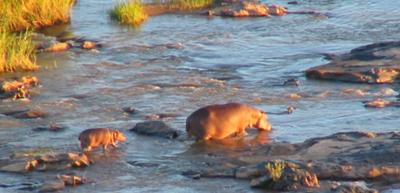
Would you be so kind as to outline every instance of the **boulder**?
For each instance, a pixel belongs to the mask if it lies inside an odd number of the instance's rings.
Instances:
[[[274,177],[274,175],[269,171],[269,175],[263,176],[259,178],[256,178],[251,181],[251,186],[257,188],[263,188],[272,190],[283,191],[297,191],[306,188],[314,188],[319,187],[319,181],[316,174],[306,170],[293,167],[284,166],[286,167],[281,171],[277,171],[281,173],[278,177]]]
[[[142,135],[155,136],[169,139],[173,139],[178,137],[179,135],[178,131],[172,128],[162,121],[147,121],[145,122],[141,122],[136,124],[130,131],[132,131],[138,134]]]
[[[395,83],[400,75],[400,41],[389,42],[377,43],[359,47],[352,50],[348,53],[333,58],[333,61],[324,65],[311,68],[306,71],[306,76],[309,78],[331,80],[351,82],[362,83],[380,84],[387,83]]]

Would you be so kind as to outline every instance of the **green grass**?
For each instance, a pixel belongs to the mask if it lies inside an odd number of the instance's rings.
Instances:
[[[76,0],[1,0],[0,7],[0,31],[22,31],[27,29],[31,29],[49,26],[59,23],[65,23],[69,21],[70,17],[70,11],[75,1]]]
[[[19,34],[7,32],[0,32],[0,73],[5,72],[13,72],[19,70],[27,70],[29,71],[38,69],[38,67],[35,63],[35,47],[32,41],[31,36],[31,32],[27,31]]]
[[[19,70],[35,70],[39,68],[35,63],[35,47],[31,38],[32,33],[29,30],[53,25],[59,23],[67,23],[70,19],[70,11],[76,0],[0,0],[0,73],[7,72],[13,72]],[[23,32],[21,33],[14,33],[16,32]]]
[[[143,6],[141,2],[136,0],[130,0],[132,1],[127,1],[118,3],[109,13],[111,18],[120,22],[121,23],[136,26],[140,25],[140,24],[146,20],[148,16],[147,15],[144,11]]]
[[[271,177],[275,182],[279,180],[280,179],[285,168],[285,163],[282,161],[279,160],[271,163],[268,163],[265,167],[269,173]]]

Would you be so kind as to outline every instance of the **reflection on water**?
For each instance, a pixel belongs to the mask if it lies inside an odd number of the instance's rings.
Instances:
[[[397,9],[400,5],[400,1],[374,0],[333,1],[329,0],[303,1],[298,5],[286,5],[291,10],[313,10],[325,13],[326,17],[317,17],[309,15],[290,15],[278,17],[239,19],[168,14],[151,18],[139,28],[132,29],[110,21],[107,14],[114,2],[107,0],[79,0],[74,8],[71,24],[43,30],[62,39],[75,36],[98,40],[103,46],[99,53],[87,51],[74,51],[62,53],[40,54],[37,61],[43,66],[39,72],[32,73],[41,79],[41,86],[35,92],[40,93],[27,103],[19,101],[1,101],[0,108],[2,112],[28,108],[37,109],[50,113],[47,118],[32,120],[20,120],[0,115],[0,157],[6,157],[15,150],[37,147],[51,147],[67,151],[78,148],[78,134],[84,129],[96,127],[116,127],[127,133],[128,141],[107,155],[97,152],[93,155],[99,164],[95,164],[81,173],[94,180],[94,184],[65,190],[70,192],[165,192],[166,188],[172,192],[256,192],[248,187],[248,182],[229,180],[194,181],[180,175],[181,171],[201,166],[196,160],[190,160],[188,155],[204,155],[207,160],[207,154],[234,156],[273,141],[299,142],[311,137],[324,136],[335,132],[360,130],[371,131],[393,131],[399,129],[398,108],[369,109],[363,108],[362,101],[377,97],[374,93],[390,88],[399,93],[399,85],[362,85],[310,80],[305,79],[303,72],[307,68],[325,63],[322,53],[342,53],[357,46],[379,41],[397,40],[400,34],[400,13]],[[205,105],[228,102],[244,102],[270,112],[282,112],[289,106],[297,107],[292,115],[268,115],[274,129],[270,134],[255,132],[243,139],[231,139],[203,144],[190,141],[170,141],[156,138],[137,136],[128,132],[137,122],[144,120],[144,116],[129,116],[121,108],[130,107],[137,109],[144,115],[152,115],[166,112],[179,115],[175,118],[165,120],[170,126],[184,132],[186,115]],[[69,128],[61,132],[33,132],[32,128],[53,123],[65,125]],[[286,79],[300,79],[300,86],[281,86]],[[362,95],[343,93],[344,89],[360,90],[370,94]],[[286,4],[286,1],[272,0],[266,3]],[[394,99],[395,95],[388,95],[387,99]],[[140,167],[153,164],[158,167]],[[18,177],[5,175],[14,180]],[[296,94],[295,98],[287,97]]]

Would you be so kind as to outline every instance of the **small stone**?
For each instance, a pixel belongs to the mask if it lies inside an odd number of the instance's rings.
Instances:
[[[292,106],[288,106],[287,108],[287,112],[288,114],[292,114],[295,110],[296,108]]]
[[[67,49],[71,48],[71,45],[69,43],[65,43],[59,42],[60,43],[56,43],[47,48],[44,49],[44,51],[49,52],[59,52],[69,50]]]
[[[89,41],[83,41],[82,46],[82,48],[87,49],[95,49],[97,46],[95,42]]]
[[[137,113],[137,109],[136,109],[132,107],[125,107],[121,109],[126,113],[130,114],[134,114]]]
[[[376,108],[382,108],[388,106],[390,103],[390,101],[387,101],[383,99],[379,98],[371,101],[366,102],[365,107]]]
[[[287,9],[285,7],[278,5],[273,5],[268,7],[269,9],[269,13],[272,15],[278,16],[282,16],[287,14]]]
[[[290,79],[286,80],[283,84],[285,86],[300,86],[301,82],[299,80],[295,79]]]
[[[86,178],[78,176],[73,175],[69,175],[65,174],[67,175],[58,175],[57,178],[62,181],[63,181],[65,185],[73,186],[78,185],[80,185],[86,183]]]
[[[289,4],[296,5],[300,3],[297,1],[291,1],[287,3]]]

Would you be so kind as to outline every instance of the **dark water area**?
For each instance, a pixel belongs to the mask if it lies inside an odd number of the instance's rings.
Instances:
[[[4,112],[29,108],[41,110],[50,114],[45,119],[19,120],[0,115],[0,157],[6,157],[15,151],[45,147],[67,151],[78,150],[78,135],[84,129],[96,127],[115,127],[124,131],[129,140],[107,157],[98,157],[95,164],[81,172],[89,179],[93,179],[94,183],[64,190],[64,192],[258,192],[249,188],[248,182],[229,179],[209,179],[193,180],[180,175],[182,171],[202,166],[202,162],[187,158],[199,156],[206,161],[211,153],[233,158],[254,146],[274,141],[300,142],[308,138],[323,136],[342,131],[398,131],[400,123],[398,108],[370,109],[363,107],[362,101],[379,97],[394,99],[400,90],[398,85],[372,85],[310,80],[305,78],[303,70],[329,62],[323,58],[323,53],[343,53],[359,46],[375,42],[397,40],[400,35],[400,1],[384,0],[368,0],[337,1],[331,0],[299,1],[300,5],[287,5],[287,1],[264,1],[269,4],[283,4],[291,10],[311,10],[324,13],[320,15],[298,15],[292,14],[280,17],[234,19],[193,15],[170,14],[152,17],[139,28],[133,28],[117,24],[109,19],[107,13],[115,2],[103,0],[86,0],[77,2],[73,10],[71,24],[47,29],[47,33],[58,36],[75,36],[98,40],[103,46],[98,52],[77,50],[59,53],[42,53],[37,57],[42,69],[32,74],[40,78],[41,86],[35,90],[37,94],[30,102],[5,100],[0,103],[0,110]],[[127,131],[136,123],[145,120],[145,116],[160,113],[173,113],[179,116],[165,120],[172,127],[184,132],[186,117],[196,109],[209,104],[241,101],[269,112],[280,112],[293,105],[296,109],[292,115],[268,115],[274,130],[270,134],[251,132],[244,142],[232,142],[225,146],[193,147],[193,141],[183,140],[173,141],[136,135]],[[32,128],[54,123],[61,124],[68,127],[64,132],[33,132]],[[32,180],[34,175],[22,176],[0,173],[3,183]],[[282,86],[284,81],[293,78],[300,80],[301,86]],[[136,116],[123,113],[122,107],[132,107],[141,111]],[[366,94],[362,97],[345,90],[360,89]],[[0,188],[0,192],[20,192],[20,190]]]

